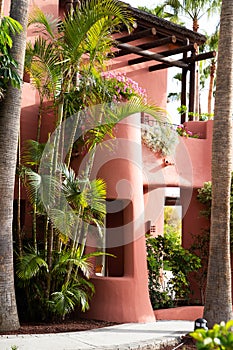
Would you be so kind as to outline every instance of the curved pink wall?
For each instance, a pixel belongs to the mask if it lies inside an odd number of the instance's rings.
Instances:
[[[187,138],[182,136],[178,136],[178,143],[175,147],[173,155],[163,157],[160,153],[152,153],[144,144],[142,150],[143,158],[144,180],[144,185],[159,187],[167,187],[171,186],[176,187],[181,187],[198,188],[202,187],[204,182],[211,180],[211,159],[212,137],[212,131],[213,121],[212,120],[205,122],[190,122],[186,123],[189,130],[201,135],[203,138]]]
[[[107,183],[107,198],[128,199],[132,202],[132,212],[129,216],[123,227],[125,240],[124,253],[124,276],[120,277],[94,277],[93,281],[96,287],[96,291],[88,317],[97,318],[119,322],[149,322],[155,320],[149,297],[148,290],[145,238],[142,167],[141,146],[140,114],[127,118],[116,127],[116,139],[111,142],[112,147],[108,150],[103,144],[96,157],[93,173],[94,177],[98,176],[105,179]]]

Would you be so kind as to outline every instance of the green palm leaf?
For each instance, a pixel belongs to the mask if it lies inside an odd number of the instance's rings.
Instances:
[[[35,86],[42,96],[50,97],[52,95],[54,96],[60,87],[61,81],[61,76],[60,59],[58,49],[53,43],[47,42],[44,38],[40,37],[36,39],[34,44],[28,43],[26,52],[25,61],[25,70],[30,73],[31,79],[31,83]]]
[[[24,148],[23,153],[21,158],[23,163],[28,166],[39,166],[40,162],[45,146],[45,144],[42,144],[34,140],[26,140]]]
[[[30,249],[29,253],[25,253],[22,257],[18,258],[18,260],[16,266],[16,273],[19,279],[24,280],[28,280],[34,277],[43,269],[47,271],[48,270],[48,266],[44,259],[40,257],[38,253],[34,252],[33,249]]]
[[[29,15],[28,24],[28,26],[34,25],[38,29],[34,31],[37,33],[43,33],[43,35],[47,35],[48,34],[51,38],[55,37],[57,33],[57,29],[59,25],[59,21],[56,17],[55,19],[51,14],[46,14],[39,9],[40,8],[35,8],[33,12]]]
[[[66,201],[66,204],[60,209],[50,209],[49,212],[49,216],[54,226],[56,231],[63,236],[62,240],[67,241],[68,237],[73,237],[74,230],[76,226],[77,221],[77,217],[75,211],[71,210],[71,209]]]
[[[79,246],[75,253],[73,258],[71,260],[74,265],[80,269],[85,277],[89,279],[93,270],[93,264],[91,261],[92,258],[95,257],[106,255],[113,257],[115,257],[114,255],[98,251],[83,255],[83,250],[81,246]]]
[[[63,24],[64,36],[64,47],[67,53],[67,57],[73,62],[79,58],[80,58],[82,54],[86,52],[87,46],[85,42],[87,40],[90,45],[90,40],[88,41],[88,33],[96,23],[104,18],[111,18],[115,25],[120,23],[129,26],[133,21],[131,16],[128,10],[126,5],[119,1],[115,0],[109,0],[105,1],[101,0],[91,0],[83,3],[79,11],[74,12],[73,16],[67,16]]]
[[[90,182],[89,181],[89,185],[86,191],[86,196],[89,207],[93,210],[106,214],[106,207],[105,203],[106,197],[106,184],[104,180],[102,179],[96,179]]]
[[[43,209],[45,205],[50,207],[50,204],[55,202],[60,190],[60,185],[56,178],[52,176],[45,174],[41,175],[35,172],[31,169],[24,167],[24,174],[25,178],[24,180],[26,187],[27,194],[29,199],[32,204],[36,204]]]
[[[68,284],[63,284],[61,291],[52,293],[51,298],[49,302],[51,309],[53,312],[59,315],[64,319],[66,315],[74,310],[75,306],[81,306],[81,310],[84,311],[88,310],[89,306],[89,300],[94,292],[94,285],[90,282],[84,279],[80,278],[77,282],[72,282]]]
[[[63,318],[69,313],[73,311],[76,304],[75,295],[72,291],[68,290],[66,286],[62,286],[62,290],[60,292],[56,292],[52,293],[51,298],[52,299],[48,302],[50,305],[51,310],[55,313],[63,317]]]
[[[65,164],[61,164],[59,168],[63,176],[62,190],[64,194],[64,195],[68,202],[74,210],[79,210],[80,206],[81,207],[85,208],[88,204],[85,196],[82,190],[83,183],[77,178],[75,173],[72,168],[68,169],[68,168]]]

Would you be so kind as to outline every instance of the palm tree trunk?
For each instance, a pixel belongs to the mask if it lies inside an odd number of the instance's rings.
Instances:
[[[214,80],[216,68],[216,65],[215,60],[212,60],[210,68],[210,80],[209,84],[208,99],[208,114],[210,115],[212,112],[212,104],[213,94]]]
[[[213,135],[212,158],[212,197],[211,220],[210,247],[206,294],[206,300],[204,310],[204,316],[208,322],[208,326],[211,327],[216,323],[232,319],[231,273],[230,256],[230,196],[232,161],[232,124],[233,102],[233,45],[232,41],[233,33],[233,4],[232,0],[222,0],[222,8],[220,24],[220,34],[218,60],[216,89],[215,112]]]
[[[19,174],[17,178],[18,179],[17,184],[18,199],[17,204],[17,227],[16,231],[17,237],[17,241],[19,256],[22,257],[23,251],[23,246],[21,232],[21,179]],[[20,145],[20,131],[19,131],[18,150],[18,167],[20,167],[21,158],[20,157],[21,148]]]
[[[13,261],[12,227],[13,211],[13,202],[16,164],[17,160],[17,151],[21,104],[21,97],[22,91],[9,86],[5,98],[0,106],[0,194],[0,206],[1,210],[0,219],[0,225],[1,229],[0,238],[0,325],[0,331],[9,330],[14,330],[19,328],[19,323],[16,304],[14,284]],[[29,0],[12,0],[11,5],[10,16],[19,21],[24,29],[22,33],[14,37],[13,45],[11,53],[18,63],[18,72],[21,78],[23,77],[23,71],[24,57],[26,42],[26,31]]]

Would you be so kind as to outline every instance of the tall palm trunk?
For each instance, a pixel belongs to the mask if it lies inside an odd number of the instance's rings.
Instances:
[[[210,68],[210,80],[209,84],[208,99],[208,114],[210,115],[212,112],[212,103],[213,95],[214,81],[216,68],[216,64],[215,60],[212,60]]]
[[[21,231],[21,179],[19,175],[18,175],[16,184],[14,185],[16,186],[18,199],[17,204],[17,220],[16,239],[18,247],[19,256],[22,257],[23,253],[23,245]],[[21,156],[21,152],[20,141],[21,143],[20,136],[20,132],[19,130],[18,149],[18,154],[17,167],[21,166],[20,165]]]
[[[206,301],[204,309],[204,317],[207,319],[209,327],[222,321],[227,321],[232,318],[231,276],[230,255],[230,194],[232,163],[232,124],[233,102],[233,44],[232,40],[233,34],[233,4],[232,0],[222,0],[222,8],[220,24],[220,33],[216,88],[215,113],[213,135],[212,158],[212,198],[211,221],[210,248],[206,295]]]
[[[1,210],[0,217],[0,225],[1,229],[0,236],[0,323],[0,330],[14,330],[19,327],[19,323],[15,298],[13,263],[12,229],[13,209],[13,202],[15,175],[17,156],[17,149],[21,104],[21,91],[9,86],[5,98],[1,104],[0,109],[0,194],[0,206]],[[26,30],[29,0],[12,0],[11,5],[10,16],[19,21],[24,28],[23,32],[18,35],[14,38],[13,46],[11,53],[18,63],[18,72],[21,77],[23,76],[23,71],[24,55],[26,43]]]

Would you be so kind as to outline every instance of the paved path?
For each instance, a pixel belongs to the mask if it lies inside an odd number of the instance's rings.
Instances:
[[[92,349],[105,350],[138,350],[159,349],[160,345],[166,343],[174,342],[182,336],[192,331],[194,327],[194,323],[191,321],[157,321],[157,322],[141,324],[142,323],[130,323],[87,331],[39,335],[4,335],[0,336],[0,350],[11,350],[11,346],[17,346],[17,350],[88,350]]]

